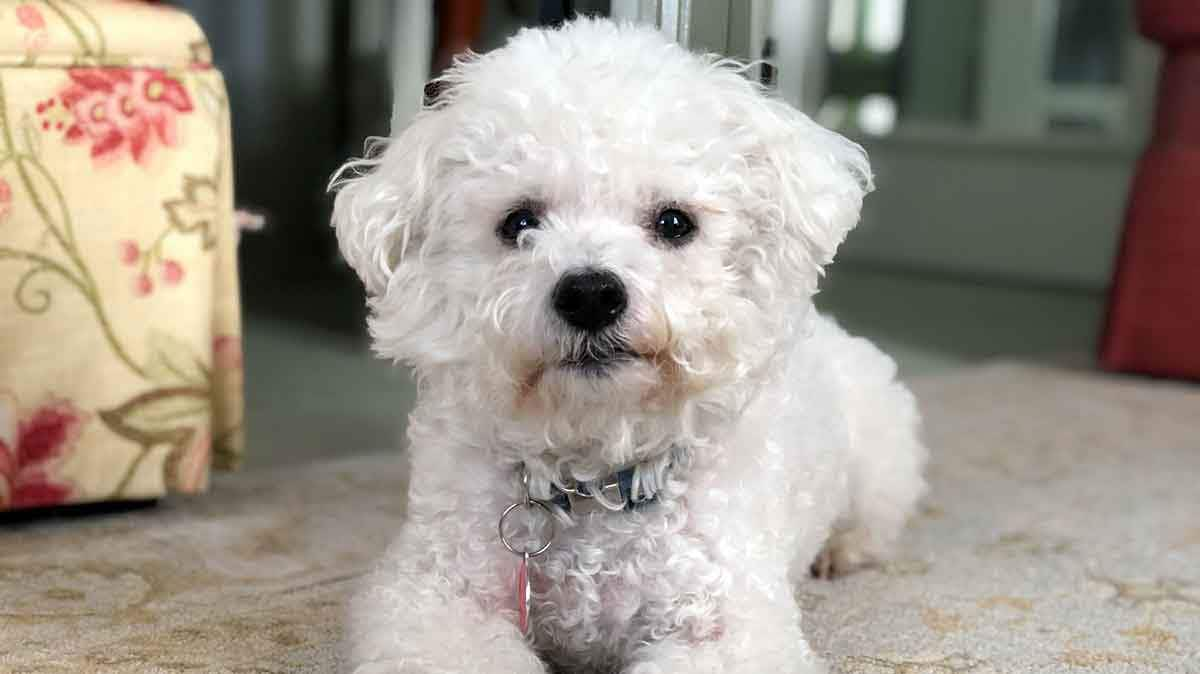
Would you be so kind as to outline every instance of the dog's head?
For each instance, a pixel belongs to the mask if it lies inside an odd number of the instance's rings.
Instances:
[[[750,397],[803,326],[819,276],[857,217],[871,178],[862,149],[762,91],[733,64],[689,53],[649,29],[584,19],[557,30],[524,30],[500,50],[457,63],[442,81],[442,94],[405,130],[339,173],[334,221],[343,254],[362,278],[371,300],[370,326],[378,354],[411,363],[431,386],[455,386],[439,394],[479,413],[564,445],[608,436],[657,436],[679,431],[694,414],[736,409]]]

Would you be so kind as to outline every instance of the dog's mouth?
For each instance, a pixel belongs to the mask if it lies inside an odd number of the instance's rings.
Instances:
[[[590,376],[602,376],[623,365],[642,359],[641,355],[624,345],[608,346],[601,346],[591,345],[581,353],[560,360],[560,368],[571,370]]]

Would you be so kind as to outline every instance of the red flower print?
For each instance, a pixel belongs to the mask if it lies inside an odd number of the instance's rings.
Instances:
[[[214,365],[215,369],[224,369],[229,370],[242,368],[243,364],[242,346],[240,337],[236,335],[219,335],[213,338]]]
[[[48,35],[44,18],[39,9],[28,2],[17,6],[15,13],[19,24],[26,29],[25,40],[26,49],[32,51],[39,51],[44,48],[48,40]]]
[[[140,297],[145,297],[152,293],[154,286],[153,282],[149,275],[145,273],[142,273],[137,276],[134,281],[134,294]]]
[[[119,251],[121,262],[128,266],[135,264],[140,258],[141,253],[138,245],[135,241],[126,239],[119,242]]]
[[[8,217],[12,209],[12,192],[10,184],[4,179],[0,177],[0,222]]]
[[[198,493],[206,488],[208,480],[208,471],[211,460],[211,434],[207,428],[198,428],[193,430],[190,440],[186,446],[177,447],[168,459],[167,472],[170,483],[182,493]]]
[[[41,30],[45,28],[45,21],[40,11],[34,6],[30,4],[22,4],[16,7],[15,13],[20,24],[28,30]]]
[[[145,163],[150,150],[157,143],[167,146],[177,145],[176,116],[193,110],[192,102],[182,83],[159,70],[144,68],[74,68],[67,71],[72,82],[58,95],[64,106],[70,110],[73,121],[63,135],[68,143],[90,143],[92,156],[97,159],[113,158],[127,149],[136,162]]]
[[[68,401],[52,398],[23,418],[19,418],[15,401],[11,396],[0,395],[0,509],[46,506],[64,503],[72,493],[72,485],[53,479],[52,473],[56,463],[70,454],[82,428],[89,418]]]
[[[164,283],[168,285],[176,285],[184,278],[184,269],[180,263],[174,260],[167,259],[162,265],[162,275]]]

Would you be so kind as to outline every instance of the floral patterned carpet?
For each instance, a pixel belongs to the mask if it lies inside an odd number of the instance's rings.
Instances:
[[[1200,387],[1001,362],[917,381],[933,450],[932,493],[895,563],[835,581],[811,581],[796,590],[806,611],[806,631],[839,671],[857,674],[1040,672],[1195,672],[1200,650]],[[395,456],[366,456],[283,471],[218,476],[213,492],[201,498],[173,498],[152,507],[111,514],[0,524],[0,671],[43,672],[249,671],[258,672],[335,671],[343,603],[356,578],[385,545],[403,512],[404,474]]]

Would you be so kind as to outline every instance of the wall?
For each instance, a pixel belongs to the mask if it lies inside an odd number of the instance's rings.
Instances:
[[[1136,151],[1131,147],[1119,148],[1078,141],[987,141],[964,134],[946,133],[907,139],[901,136],[864,141],[876,173],[877,189],[866,201],[862,223],[842,249],[840,260],[1028,284],[1066,286],[1098,291],[1107,287]]]

